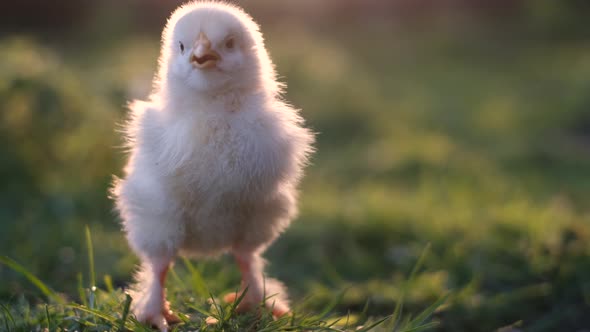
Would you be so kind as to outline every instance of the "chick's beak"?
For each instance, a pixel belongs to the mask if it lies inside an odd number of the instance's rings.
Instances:
[[[199,35],[199,39],[195,43],[192,54],[190,60],[191,64],[196,68],[203,69],[211,68],[215,67],[220,58],[218,53],[211,49],[211,42],[202,31]]]

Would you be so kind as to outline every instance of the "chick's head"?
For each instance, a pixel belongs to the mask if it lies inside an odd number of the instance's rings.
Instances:
[[[266,80],[274,81],[274,70],[263,44],[263,39],[258,27],[251,17],[237,7],[219,2],[193,2],[178,9],[171,16],[164,31],[162,42],[162,52],[160,60],[160,80],[174,87],[183,86],[198,92],[210,92],[222,89],[238,89],[264,86]]]

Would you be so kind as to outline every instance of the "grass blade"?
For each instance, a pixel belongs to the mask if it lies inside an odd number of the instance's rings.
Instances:
[[[4,322],[5,327],[6,331],[10,331],[10,328],[8,324],[8,319],[6,315],[7,314],[3,312]]]
[[[30,272],[24,267],[13,260],[6,256],[0,256],[0,262],[8,267],[24,276],[26,278],[42,292],[47,298],[55,300],[57,302],[61,303],[62,301],[52,290],[39,279]]]
[[[368,311],[369,307],[370,299],[367,299],[364,306],[362,311],[359,315],[358,320],[357,318],[357,323],[362,324],[363,324],[367,321],[368,317]]]
[[[118,328],[118,331],[125,331],[125,324],[129,313],[130,307],[132,300],[131,296],[129,294],[125,294],[126,297],[124,305],[123,312],[121,319],[121,321]]]
[[[249,286],[246,286],[244,290],[243,290],[240,294],[238,289],[235,294],[239,294],[239,297],[238,295],[233,303],[232,302],[231,310],[232,314],[236,309],[239,304],[240,303],[241,303],[246,294],[248,290]]]
[[[358,332],[366,332],[371,330],[381,324],[387,320],[391,318],[391,316],[387,316],[375,322],[370,325],[356,330]]]
[[[86,306],[88,305],[86,294],[85,290],[83,286],[83,278],[82,273],[78,273],[77,275],[78,287],[78,293],[81,303]]]
[[[86,242],[88,255],[90,284],[90,288],[96,286],[95,274],[94,257],[92,240],[90,230],[87,224],[85,228]]]
[[[431,316],[436,310],[438,308],[443,304],[444,304],[449,297],[449,294],[447,294],[440,298],[414,318],[409,324],[410,327],[418,327],[418,326],[423,324],[423,322]]]
[[[423,250],[419,258],[413,268],[408,279],[408,283],[414,280],[415,276],[420,268],[421,268],[425,258],[432,244],[428,243]]]
[[[428,323],[414,327],[405,328],[397,332],[411,332],[424,331],[432,328],[437,326],[439,324],[436,322],[432,322]]]
[[[8,319],[5,317],[8,317],[12,323],[12,324],[16,331],[16,325],[13,317],[10,311],[4,304],[0,304],[3,310],[3,315],[5,318],[5,325],[7,329],[7,331],[10,331],[10,329],[8,326]]]
[[[51,330],[51,321],[48,308],[48,306],[46,303],[45,308],[45,312],[47,323],[47,329],[50,330]]]
[[[217,304],[214,297],[212,293],[209,293],[209,296],[212,302],[213,307],[214,307],[218,314],[218,317],[213,316],[213,317],[218,318],[220,322],[225,322],[225,312],[222,306]]]
[[[204,280],[201,274],[187,258],[183,258],[183,261],[186,267],[189,271],[191,276],[191,283],[195,292],[201,297],[206,298],[210,293],[207,288],[205,284]]]
[[[400,319],[401,319],[403,309],[403,305],[405,294],[405,290],[403,290],[399,300],[398,301],[395,306],[394,311],[391,317],[392,317],[391,322],[389,326],[391,330],[394,330],[398,324]]]
[[[198,307],[199,306],[192,305],[188,305],[187,307],[196,311],[204,315],[205,317],[210,316],[214,316],[213,314],[203,309]]]
[[[341,301],[345,294],[348,289],[349,288],[342,290],[324,309],[318,316],[321,319],[325,318]]]
[[[114,286],[113,288],[112,278],[111,276],[107,274],[106,276],[105,274],[103,278],[107,292],[112,293],[114,292]]]
[[[408,285],[414,280],[419,269],[421,268],[425,258],[430,248],[431,244],[429,242],[422,251],[411,272],[401,291],[400,297],[397,302],[392,315],[391,316],[391,321],[388,325],[390,330],[394,330],[398,325],[402,316],[403,308],[403,304],[405,300]],[[406,324],[402,324],[403,327]]]
[[[81,305],[75,304],[69,304],[68,306],[75,309],[94,315],[94,316],[102,319],[112,324],[112,325],[116,325],[118,319],[114,317],[104,313],[104,312],[94,309],[89,308]]]
[[[175,266],[172,266],[172,268],[170,268],[170,272],[169,272],[174,280],[174,282],[177,286],[180,285],[179,289],[187,290],[187,286],[177,273],[175,269]]]

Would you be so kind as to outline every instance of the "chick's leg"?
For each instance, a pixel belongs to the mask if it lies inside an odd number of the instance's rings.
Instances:
[[[246,294],[238,306],[237,310],[241,312],[253,310],[263,302],[266,296],[265,306],[272,310],[273,316],[282,316],[290,311],[284,288],[281,283],[274,279],[264,278],[264,260],[260,257],[259,253],[253,253],[234,253],[235,258],[242,275],[242,283],[241,287],[243,292],[247,288]],[[233,296],[230,294],[226,299],[230,302],[236,298],[237,294]]]
[[[132,292],[132,296],[135,302],[133,310],[138,320],[144,322],[151,324],[157,327],[162,331],[168,331],[168,325],[179,322],[179,318],[173,314],[166,299],[165,282],[168,271],[171,264],[171,258],[151,258],[143,260],[141,268],[136,277],[137,281],[135,288]]]
[[[160,292],[160,296],[162,300],[163,305],[162,306],[162,314],[168,324],[175,324],[181,321],[179,317],[175,314],[173,312],[170,308],[170,302],[166,300],[166,295],[165,282],[167,274],[169,270],[170,263],[166,268],[160,271],[159,276],[159,282],[161,290]]]

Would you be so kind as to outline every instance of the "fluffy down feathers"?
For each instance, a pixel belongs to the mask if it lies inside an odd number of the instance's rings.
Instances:
[[[176,9],[163,32],[159,70],[154,82],[154,89],[148,101],[135,101],[130,104],[130,121],[125,125],[130,155],[124,178],[115,182],[113,193],[130,246],[142,260],[141,272],[137,277],[140,291],[134,294],[134,310],[139,319],[149,322],[165,330],[173,318],[163,295],[163,284],[168,266],[177,254],[197,256],[233,252],[244,276],[243,286],[250,286],[243,308],[262,301],[262,259],[258,256],[289,224],[296,214],[297,186],[312,149],[313,134],[305,128],[297,110],[285,103],[280,96],[280,87],[257,25],[251,17],[235,6],[216,2],[194,2]],[[211,59],[213,67],[202,68],[202,63]],[[280,314],[289,311],[284,303]]]

